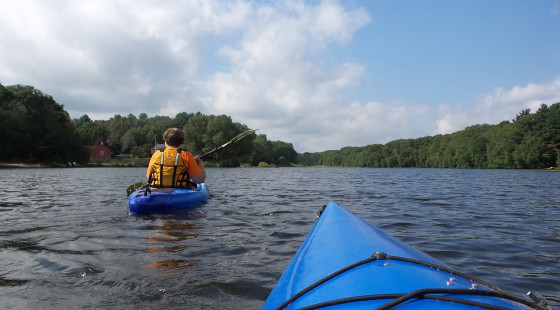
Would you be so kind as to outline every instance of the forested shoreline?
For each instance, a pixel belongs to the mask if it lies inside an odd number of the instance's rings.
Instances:
[[[182,128],[186,133],[185,141],[182,147],[196,155],[205,153],[225,143],[238,134],[249,129],[246,125],[232,121],[231,117],[224,115],[210,115],[182,112],[173,117],[163,116],[148,117],[144,112],[137,117],[131,114],[126,116],[116,115],[108,120],[93,120],[87,115],[71,120],[63,106],[55,101],[52,97],[30,86],[15,85],[7,86],[0,85],[0,134],[4,137],[0,154],[0,162],[47,163],[56,163],[64,165],[69,162],[86,163],[90,160],[89,147],[102,144],[110,148],[113,158],[144,159],[151,157],[151,149],[154,145],[163,143],[162,135],[166,129],[173,127]],[[291,143],[268,140],[266,134],[259,133],[248,136],[206,159],[210,166],[228,167],[249,166],[289,165],[297,162],[297,154]]]
[[[175,117],[161,116],[148,117],[144,112],[137,117],[131,114],[125,117],[117,114],[108,120],[99,120],[93,121],[86,115],[74,120],[77,134],[86,145],[96,145],[102,142],[109,147],[117,157],[126,158],[149,158],[151,154],[151,148],[164,142],[162,137],[165,130],[172,127],[181,128],[185,133],[185,140],[181,147],[197,155],[204,154],[222,145],[240,133],[250,129],[246,125],[232,121],[231,117],[224,115],[209,115],[180,112]],[[281,141],[268,141],[266,134],[251,134],[204,160],[210,162],[210,166],[229,167],[267,165],[271,164],[282,165],[288,165],[297,161],[297,153],[294,149],[292,144]]]
[[[560,166],[560,102],[549,106],[543,103],[535,114],[527,109],[522,111],[511,121],[504,121],[496,125],[474,125],[451,134],[396,140],[383,145],[375,144],[359,147],[346,147],[339,150],[298,154],[291,143],[280,141],[269,141],[264,133],[249,136],[207,159],[210,166],[225,167],[272,165],[284,166],[297,164],[304,166],[456,168],[539,169]],[[167,128],[174,127],[182,128],[187,135],[183,147],[195,154],[203,154],[226,142],[236,135],[249,129],[246,125],[233,121],[228,115],[210,115],[182,112],[173,117],[165,116],[150,117],[146,114],[121,116],[117,114],[108,120],[91,120],[88,114],[72,120],[62,106],[51,97],[32,87],[19,85],[7,86],[0,85],[0,133],[3,138],[0,162],[46,163],[89,162],[89,147],[102,143],[111,149],[113,158],[145,159],[150,157],[152,147],[157,143],[163,143],[162,134]]]
[[[452,134],[430,136],[414,139],[403,139],[390,142],[384,145],[376,144],[360,147],[347,147],[340,150],[299,154],[298,159],[299,163],[307,166],[316,165],[352,167],[406,167],[429,168],[467,168],[490,169],[539,169],[560,166],[560,102],[549,106],[542,104],[536,113],[530,113],[529,109],[523,110],[511,121],[504,121],[496,125],[474,125]]]

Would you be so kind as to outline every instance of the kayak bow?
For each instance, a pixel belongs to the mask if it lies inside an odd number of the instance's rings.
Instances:
[[[439,308],[462,309],[484,308],[489,309],[547,309],[544,303],[531,302],[507,292],[493,285],[454,270],[430,256],[406,244],[384,232],[334,203],[330,202],[326,207],[268,297],[262,309],[315,309],[329,307],[340,309],[390,309],[394,307],[401,309],[430,309]]]

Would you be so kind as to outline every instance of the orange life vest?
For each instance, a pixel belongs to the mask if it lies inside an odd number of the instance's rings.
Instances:
[[[191,181],[187,172],[187,168],[181,156],[182,149],[175,150],[171,149],[160,150],[156,156],[157,159],[153,165],[152,171],[149,182],[152,187],[184,188],[191,188]]]

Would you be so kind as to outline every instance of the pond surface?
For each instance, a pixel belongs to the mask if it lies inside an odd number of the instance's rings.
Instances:
[[[0,307],[4,309],[139,309],[259,309],[316,220],[316,211],[332,200],[378,227],[461,271],[521,295],[530,290],[542,294],[553,306],[560,307],[560,173],[543,171],[428,169],[292,168],[265,169],[249,168],[207,168],[211,197],[208,203],[195,210],[173,215],[134,216],[128,214],[126,187],[144,178],[145,168],[84,168],[46,169],[0,169],[0,182],[3,193],[0,205]]]

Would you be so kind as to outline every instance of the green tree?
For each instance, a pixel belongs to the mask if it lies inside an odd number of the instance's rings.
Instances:
[[[259,134],[252,142],[252,151],[250,155],[250,163],[254,166],[258,166],[260,162],[272,163],[273,159],[273,152],[271,143],[267,140],[267,136],[264,134]]]
[[[184,144],[189,151],[194,154],[202,154],[205,149],[205,138],[206,130],[208,123],[208,117],[200,113],[200,112],[189,118],[183,129],[185,133],[185,139]]]
[[[95,122],[91,120],[87,114],[85,114],[78,119],[74,119],[73,122],[76,129],[76,133],[85,145],[92,146],[100,142],[99,140],[103,140],[108,135],[108,131],[105,128],[103,122]]]
[[[288,165],[291,163],[297,163],[297,153],[294,149],[292,144],[281,141],[274,141],[270,143],[272,148],[273,162],[278,165]]]
[[[15,85],[6,87],[0,84],[0,112],[2,116],[2,125],[0,129],[4,139],[3,144],[2,160],[32,161],[43,162],[61,162],[75,161],[84,162],[88,156],[82,142],[77,135],[73,124],[63,106],[57,103],[53,98],[30,86]]]
[[[531,114],[529,109],[522,110],[512,122],[504,121],[497,125],[473,125],[455,133],[430,137],[392,141],[384,145],[371,145],[363,147],[348,147],[335,151],[329,151],[314,153],[306,153],[299,155],[299,161],[306,165],[354,166],[379,167],[421,167],[444,168],[540,168],[560,165],[560,102],[549,106],[543,103],[536,113]]]

